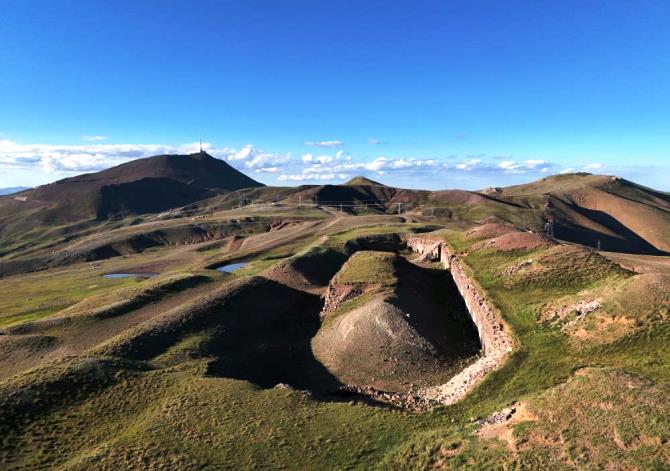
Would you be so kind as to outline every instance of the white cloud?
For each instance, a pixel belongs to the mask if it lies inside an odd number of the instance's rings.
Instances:
[[[573,168],[565,168],[558,173],[561,174],[565,174],[572,173],[576,170]]]
[[[524,162],[526,166],[532,168],[546,164],[547,163],[543,160],[534,160],[530,159],[532,160],[527,160]]]
[[[198,152],[200,144],[196,142],[176,146],[153,144],[95,144],[73,145],[19,144],[9,140],[0,140],[0,169],[16,169],[39,170],[48,173],[77,173],[97,171],[142,157],[164,154],[185,154]],[[284,167],[290,160],[290,153],[270,153],[249,144],[239,149],[225,147],[215,147],[209,143],[202,143],[203,149],[215,157],[252,170]]]
[[[82,142],[83,141],[90,142],[97,142],[106,140],[107,138],[106,136],[96,135],[88,136],[90,135],[85,135],[81,137]]]
[[[282,170],[281,169],[280,167],[261,167],[263,168],[258,168],[253,171],[256,173],[278,173]]]
[[[383,175],[396,176],[400,180],[430,181],[442,175],[456,175],[466,172],[475,177],[496,177],[501,175],[530,174],[542,175],[558,170],[558,166],[540,159],[517,160],[510,156],[505,156],[501,160],[479,155],[469,155],[453,163],[448,162],[453,156],[439,158],[419,158],[403,156],[380,156],[367,161],[356,160],[348,153],[341,149],[316,153],[307,153],[294,157],[290,153],[270,152],[250,144],[235,148],[214,146],[210,143],[202,143],[203,149],[213,156],[228,162],[243,172],[261,175],[265,175],[279,182],[322,181],[337,181],[357,175],[363,175],[375,178]],[[138,158],[162,154],[184,154],[198,152],[199,142],[186,143],[178,146],[155,144],[113,144],[91,143],[75,145],[20,144],[5,139],[0,141],[0,171],[16,172],[21,171],[41,174],[43,180],[53,180],[55,176],[67,176],[79,173],[97,171]],[[578,168],[599,169],[601,164],[589,164]]]
[[[368,170],[374,171],[378,171],[387,168],[389,161],[390,160],[384,157],[380,157],[369,163],[364,165],[364,168]]]
[[[300,163],[289,164],[289,167],[295,171],[281,175],[279,181],[326,180],[333,180],[335,175],[342,179],[348,178],[348,176],[360,174],[368,174],[374,176],[381,176],[388,172],[401,173],[406,176],[417,175],[427,176],[430,172],[434,173],[436,169],[440,166],[440,162],[434,159],[400,158],[381,156],[371,161],[365,162],[354,162],[351,156],[342,151],[338,151],[335,155],[326,155],[315,157],[311,154],[302,155]]]
[[[505,160],[507,161],[503,161],[498,164],[498,167],[504,169],[508,169],[512,168],[516,165],[514,161],[513,161]]]
[[[469,171],[475,168],[480,164],[481,160],[481,159],[477,158],[473,158],[466,161],[460,163],[456,165],[456,168],[460,170],[464,170]],[[505,163],[507,162],[502,162]]]
[[[543,160],[531,159],[521,162],[517,162],[513,160],[505,160],[499,163],[497,167],[508,173],[524,173],[532,171],[538,171],[542,173],[546,173],[551,165]]]
[[[368,144],[373,145],[377,145],[382,144],[382,141],[378,139],[370,137],[367,140]]]
[[[238,151],[227,154],[227,160],[244,160],[250,157],[253,151],[253,146],[248,144]]]
[[[335,148],[340,147],[345,144],[341,141],[337,140],[329,140],[325,141],[306,141],[303,143],[307,146],[312,147],[314,147]]]
[[[107,144],[66,145],[28,144],[19,144],[9,140],[0,140],[0,167],[32,170],[40,169],[46,172],[82,172],[99,170],[131,160],[145,156],[176,152],[178,148],[163,145]]]
[[[530,159],[522,161],[517,161],[508,156],[496,164],[484,161],[480,158],[472,158],[458,163],[455,167],[456,170],[475,172],[479,174],[520,174],[533,173],[546,174],[556,165],[539,159]],[[444,168],[449,168],[448,164],[444,164]]]
[[[331,181],[337,179],[344,180],[347,176],[344,174],[335,174],[331,173],[323,174],[309,173],[304,174],[283,174],[278,177],[277,180],[282,181]]]
[[[599,170],[603,168],[605,166],[601,163],[590,163],[592,164],[588,164],[584,165],[584,169],[587,170]]]
[[[290,154],[276,153],[268,153],[258,149],[254,149],[248,159],[244,162],[244,166],[251,169],[269,166],[282,166],[288,163],[290,159]]]

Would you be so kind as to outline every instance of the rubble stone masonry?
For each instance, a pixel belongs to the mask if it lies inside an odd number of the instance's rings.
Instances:
[[[420,393],[425,399],[438,401],[445,404],[451,404],[459,400],[481,381],[490,372],[494,370],[501,364],[508,353],[512,351],[513,345],[512,339],[508,334],[498,310],[487,300],[478,284],[470,278],[459,256],[453,253],[443,240],[426,237],[412,236],[406,239],[407,247],[421,255],[426,260],[440,261],[450,272],[457,287],[466,304],[470,317],[477,328],[482,348],[482,355],[475,361],[444,384],[425,388]]]

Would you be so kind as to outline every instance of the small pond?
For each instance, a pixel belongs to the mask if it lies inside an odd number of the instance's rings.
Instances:
[[[215,269],[218,271],[227,273],[231,273],[235,271],[244,267],[248,266],[249,264],[245,262],[241,262],[237,263],[234,263],[221,266]]]
[[[112,279],[126,278],[130,277],[141,278],[150,278],[157,275],[156,273],[110,273],[102,275],[103,278]]]

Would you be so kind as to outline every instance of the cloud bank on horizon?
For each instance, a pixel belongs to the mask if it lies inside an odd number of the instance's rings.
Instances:
[[[604,172],[608,168],[599,162],[591,162],[578,166],[567,167],[540,159],[516,159],[506,156],[488,156],[484,154],[463,156],[450,155],[446,157],[422,158],[380,155],[371,159],[359,159],[342,149],[343,142],[334,141],[305,141],[305,146],[325,148],[320,152],[308,152],[297,155],[287,152],[271,152],[250,144],[237,148],[216,146],[207,142],[202,144],[203,150],[267,184],[339,183],[358,175],[383,179],[385,183],[400,186],[406,184],[433,189],[451,187],[448,182],[470,182],[474,185],[489,182],[485,186],[498,186],[506,182],[516,182],[521,178],[528,180],[552,174],[581,171]],[[176,146],[159,144],[115,144],[99,143],[107,138],[101,136],[84,136],[85,145],[20,144],[8,139],[0,140],[0,175],[18,171],[29,172],[41,184],[77,174],[98,171],[139,158],[162,154],[187,154],[199,151],[200,143],[196,142]],[[18,185],[27,183],[5,178],[6,184]]]

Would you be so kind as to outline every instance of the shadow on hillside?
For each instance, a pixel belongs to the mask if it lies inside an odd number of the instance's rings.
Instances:
[[[323,304],[319,296],[300,291],[267,279],[244,299],[237,300],[236,306],[231,306],[235,312],[226,313],[205,348],[207,354],[216,357],[209,365],[207,375],[246,380],[266,389],[281,383],[286,383],[297,389],[320,391],[332,390],[341,385],[313,355],[310,342],[320,327],[319,313]]]
[[[636,254],[657,255],[669,255],[658,249],[610,215],[602,211],[583,208],[576,205],[571,205],[571,209],[581,214],[585,217],[608,229],[621,237],[616,237],[583,227],[561,224],[555,224],[555,236],[560,239],[596,248],[599,240],[601,250]]]
[[[446,362],[453,363],[476,354],[482,349],[477,330],[469,314],[464,301],[449,271],[435,268],[419,267],[400,257],[397,268],[399,281],[397,292],[389,301],[403,311],[411,314],[408,321],[415,330],[439,349],[440,354]]]

